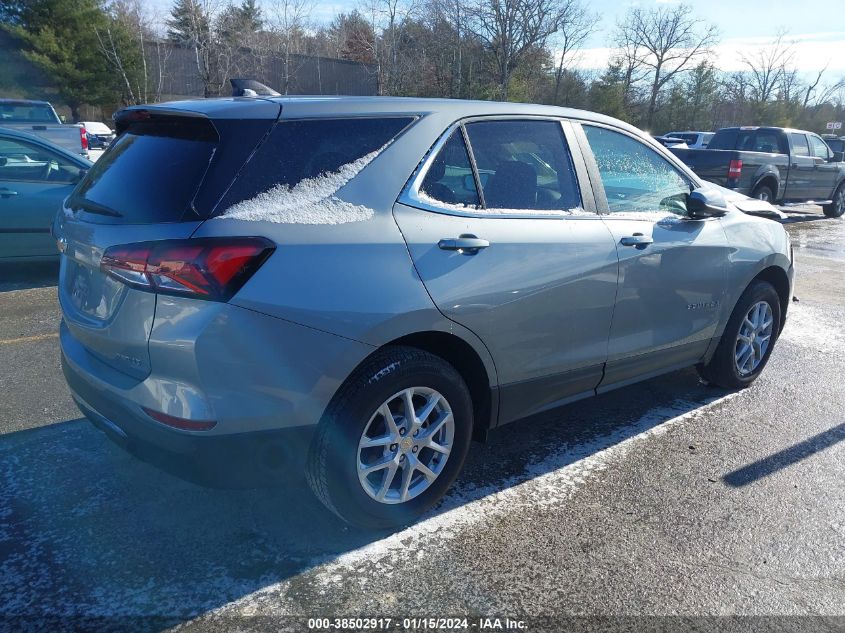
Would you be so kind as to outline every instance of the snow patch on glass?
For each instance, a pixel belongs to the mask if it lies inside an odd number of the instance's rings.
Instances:
[[[218,219],[237,219],[251,221],[264,221],[286,224],[305,224],[312,225],[341,224],[364,221],[373,217],[374,211],[366,206],[353,204],[337,197],[336,193],[371,162],[381,151],[377,150],[341,167],[337,171],[302,180],[293,187],[280,184],[251,198],[235,204],[228,208]]]

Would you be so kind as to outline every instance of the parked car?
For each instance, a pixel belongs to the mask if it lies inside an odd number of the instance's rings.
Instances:
[[[845,137],[837,138],[828,138],[824,139],[829,148],[836,154],[841,154],[845,157]]]
[[[80,124],[85,128],[88,141],[89,149],[106,149],[115,137],[114,131],[105,124],[101,122],[89,121],[84,121]]]
[[[411,521],[441,498],[462,467],[472,437],[483,439],[491,429],[551,408],[688,366],[697,366],[708,381],[727,388],[744,388],[760,376],[782,327],[792,294],[793,266],[789,237],[781,224],[745,214],[645,134],[620,121],[588,112],[527,104],[367,97],[200,99],[128,109],[116,116],[118,137],[69,198],[54,227],[64,246],[59,283],[62,365],[74,399],[91,422],[132,453],[195,480],[222,485],[265,483],[304,466],[312,489],[326,506],[348,522],[377,528]]]
[[[688,146],[684,140],[673,137],[667,136],[655,136],[652,138],[665,147],[670,148],[674,147],[679,148],[687,148]]]
[[[762,200],[779,203],[799,203],[812,202],[822,205],[826,217],[840,217],[845,211],[845,165],[842,153],[834,153],[818,135],[806,131],[769,127],[743,127],[739,128],[725,128],[718,131],[705,150],[689,149],[672,149],[673,153],[704,179]]]
[[[50,228],[56,213],[62,208],[62,202],[91,165],[86,159],[31,134],[0,128],[0,262],[25,261],[55,259],[59,256],[55,242],[50,235]]]
[[[665,134],[664,137],[676,138],[685,142],[688,148],[695,149],[703,149],[707,147],[714,134],[713,132],[687,131],[682,132],[670,132]]]
[[[88,152],[88,140],[85,128],[79,124],[64,124],[49,102],[42,101],[11,99],[0,99],[0,127],[21,130],[40,137],[51,143],[77,154],[87,158]]]

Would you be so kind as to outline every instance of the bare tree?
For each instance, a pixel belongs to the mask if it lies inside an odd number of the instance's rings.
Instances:
[[[414,0],[381,0],[382,10],[385,20],[385,25],[383,31],[384,44],[383,49],[386,55],[385,73],[384,80],[386,92],[390,94],[396,93],[399,86],[402,82],[402,76],[400,70],[400,55],[402,35],[401,27],[405,21],[411,18],[417,10],[417,6]]]
[[[617,41],[630,48],[640,64],[651,70],[651,85],[645,125],[651,126],[661,90],[680,73],[687,70],[709,53],[711,48],[718,40],[718,32],[715,26],[693,16],[690,5],[681,4],[673,6],[665,5],[652,9],[632,7],[617,25]]]
[[[128,104],[137,104],[160,101],[165,68],[171,50],[167,47],[162,48],[155,32],[155,23],[160,18],[139,0],[115,0],[106,7],[109,19],[104,30],[95,30],[99,49],[116,74],[123,87],[123,101]]]
[[[794,48],[793,43],[786,40],[786,31],[780,30],[772,44],[761,48],[749,55],[742,55],[742,63],[749,68],[747,72],[751,83],[751,100],[756,103],[766,103],[775,95],[775,91],[781,83],[794,57]]]
[[[282,85],[280,87],[283,94],[288,94],[299,67],[292,56],[302,51],[302,43],[314,6],[313,0],[276,0],[271,6],[271,27],[277,39],[278,50],[282,57],[283,67]]]
[[[507,100],[512,73],[528,54],[544,47],[551,35],[558,30],[561,18],[561,5],[559,0],[476,0],[472,9],[472,18],[468,25],[471,32],[483,42],[486,49],[492,57],[496,69],[500,95],[503,100]]]
[[[557,33],[553,40],[553,44],[556,49],[557,60],[554,72],[554,103],[558,103],[562,81],[566,72],[570,70],[584,44],[591,36],[595,32],[601,16],[597,14],[590,13],[585,6],[581,4],[579,0],[563,0],[560,9],[559,21]]]
[[[432,4],[432,23],[436,26],[432,31],[439,32],[445,29],[436,29],[437,25],[446,24],[452,32],[448,34],[448,41],[444,42],[441,38],[436,45],[444,44],[451,48],[451,55],[453,59],[453,70],[450,74],[450,92],[449,96],[458,97],[462,96],[464,86],[463,82],[464,72],[465,42],[468,33],[469,11],[466,0],[434,0]]]

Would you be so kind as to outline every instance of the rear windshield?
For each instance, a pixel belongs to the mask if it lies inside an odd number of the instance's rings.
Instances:
[[[360,118],[314,119],[281,121],[274,128],[268,139],[260,146],[216,209],[215,214],[221,214],[234,205],[253,198],[278,186],[292,189],[306,179],[312,179],[324,174],[332,174],[382,148],[413,122],[414,117],[388,117],[384,118]]]
[[[169,121],[137,122],[130,125],[94,165],[85,179],[68,203],[71,208],[80,208],[109,217],[119,217],[123,223],[150,223],[179,221],[191,207],[191,202],[209,166],[219,139],[211,123],[204,119],[187,119],[179,117]]]
[[[708,145],[708,149],[731,150],[789,154],[785,135],[775,130],[759,129],[744,130],[740,129],[726,129],[718,131]]]
[[[10,104],[0,104],[0,125],[11,123],[58,124],[60,123],[51,107],[43,104]]]

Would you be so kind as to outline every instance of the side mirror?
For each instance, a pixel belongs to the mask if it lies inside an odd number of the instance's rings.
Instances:
[[[66,116],[64,115],[59,115],[60,120],[62,123],[66,123]]]
[[[714,217],[721,217],[727,214],[728,210],[726,201],[724,197],[720,192],[710,189],[698,188],[691,192],[687,198],[687,212],[690,217],[694,219],[704,219]]]
[[[838,152],[833,152],[833,155],[831,159],[829,159],[829,162],[845,162],[845,151],[842,151]]]

